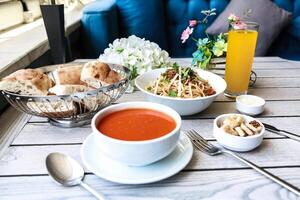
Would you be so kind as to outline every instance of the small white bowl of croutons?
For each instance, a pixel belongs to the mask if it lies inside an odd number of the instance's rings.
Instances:
[[[219,144],[228,149],[235,151],[243,152],[252,150],[260,145],[263,139],[264,131],[265,133],[265,128],[263,124],[258,120],[252,117],[246,115],[238,114],[224,114],[217,117],[214,121],[214,125],[213,134]]]

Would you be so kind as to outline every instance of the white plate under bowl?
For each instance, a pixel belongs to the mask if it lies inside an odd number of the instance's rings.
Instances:
[[[163,159],[152,164],[146,166],[140,167],[131,167],[120,163],[109,158],[100,151],[95,144],[95,139],[93,134],[90,134],[85,140],[81,148],[81,158],[85,166],[92,172],[99,177],[113,182],[125,184],[142,184],[156,182],[167,178],[174,175],[180,171],[188,164],[192,157],[193,153],[193,146],[192,144],[186,135],[182,133],[180,137],[179,141],[174,151],[170,155]]]

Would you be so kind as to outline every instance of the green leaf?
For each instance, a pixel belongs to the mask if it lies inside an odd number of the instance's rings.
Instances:
[[[176,62],[174,64],[173,62],[172,68],[177,72],[178,72],[179,66]]]
[[[176,97],[177,96],[175,91],[171,90],[168,92],[168,96],[171,97]]]
[[[131,65],[130,69],[131,71],[131,75],[130,79],[133,80],[139,75],[137,71],[137,68],[136,67],[132,67]]]
[[[187,68],[183,70],[183,78],[187,78],[189,74],[190,70],[190,68]]]
[[[119,48],[115,50],[119,53],[121,53],[125,50],[123,48]]]

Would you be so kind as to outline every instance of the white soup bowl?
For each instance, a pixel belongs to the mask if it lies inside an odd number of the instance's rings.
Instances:
[[[96,139],[95,140],[98,149],[110,158],[126,165],[133,166],[144,166],[150,164],[159,160],[169,155],[175,148],[179,140],[181,123],[181,119],[178,113],[172,109],[166,106],[159,104],[148,102],[129,102],[110,106],[100,111],[93,117],[91,125],[94,134]],[[141,141],[128,141],[116,139],[103,134],[97,129],[97,125],[101,120],[101,119],[110,114],[117,111],[129,109],[137,109],[135,108],[149,109],[161,112],[173,118],[176,123],[175,129],[168,133],[160,137],[154,139]],[[95,159],[97,159],[97,152],[95,152]],[[140,126],[137,123],[136,126]],[[142,129],[144,127],[139,127]]]

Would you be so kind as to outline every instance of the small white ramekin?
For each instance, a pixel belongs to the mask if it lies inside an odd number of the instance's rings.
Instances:
[[[263,98],[253,95],[241,95],[236,98],[236,109],[241,113],[253,116],[260,114],[264,111],[265,100]]]
[[[218,116],[214,121],[214,123],[213,134],[219,144],[226,148],[234,151],[243,152],[249,151],[257,147],[261,144],[265,130],[265,128],[263,124],[258,120],[246,115],[242,115],[233,113],[229,114],[226,114]],[[258,122],[259,122],[262,127],[262,129],[260,133],[252,136],[240,137],[242,136],[235,136],[225,132],[220,128],[224,120],[230,116],[232,115],[238,115],[242,116],[245,120],[247,122],[253,121],[254,120]]]

